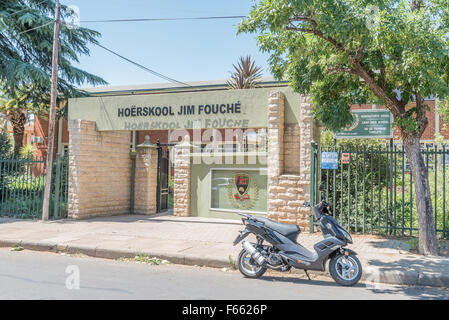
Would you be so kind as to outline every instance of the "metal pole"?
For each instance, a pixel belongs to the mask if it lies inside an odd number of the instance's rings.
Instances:
[[[136,164],[136,152],[134,149],[130,151],[131,165],[131,182],[130,201],[130,214],[134,214],[135,212],[135,184]]]
[[[393,196],[393,138],[390,138],[390,172],[389,177],[390,183],[390,200],[389,213],[389,217],[390,231],[389,229],[390,236],[392,233],[392,214],[393,200],[392,202]]]
[[[311,143],[311,171],[310,180],[311,178],[310,185],[310,224],[309,229],[310,227],[310,233],[314,233],[314,220],[312,212],[314,206],[316,201],[316,176],[317,172],[316,167],[316,151],[317,145],[318,144],[313,141]]]
[[[162,148],[159,139],[157,141],[157,146],[158,146],[157,150],[158,154],[157,167],[157,188],[156,201],[157,207],[156,211],[157,213],[161,212],[161,177],[161,168],[162,152]]]
[[[51,97],[49,119],[48,144],[46,171],[43,205],[42,214],[42,220],[49,220],[49,210],[51,186],[52,172],[53,160],[54,142],[56,114],[57,87],[58,75],[59,46],[60,13],[60,6],[59,1],[56,1],[53,45],[52,68]]]

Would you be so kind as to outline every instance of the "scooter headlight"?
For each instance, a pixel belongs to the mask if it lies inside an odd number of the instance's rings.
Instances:
[[[351,235],[345,230],[342,227],[340,230],[343,234],[345,238],[348,242],[349,243],[353,243]]]

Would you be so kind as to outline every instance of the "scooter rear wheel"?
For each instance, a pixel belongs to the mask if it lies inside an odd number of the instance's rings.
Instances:
[[[355,255],[351,254],[347,256],[339,254],[331,258],[329,265],[329,271],[332,277],[335,281],[341,285],[346,286],[352,286],[356,284],[360,279],[362,275],[362,268],[361,264],[359,260]]]
[[[267,269],[264,267],[257,264],[256,262],[247,251],[243,249],[240,253],[238,259],[238,267],[240,272],[245,276],[251,278],[259,278],[265,273]]]

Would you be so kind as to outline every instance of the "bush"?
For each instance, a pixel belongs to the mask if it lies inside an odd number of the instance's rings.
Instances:
[[[7,132],[3,131],[0,131],[0,159],[2,159],[10,157],[12,153],[13,149],[10,138]]]
[[[34,145],[28,144],[25,146],[21,147],[19,153],[22,158],[27,159],[33,159],[35,151]]]

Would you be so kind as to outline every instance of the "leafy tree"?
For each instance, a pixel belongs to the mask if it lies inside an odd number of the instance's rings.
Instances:
[[[26,115],[32,106],[48,106],[50,99],[53,31],[53,17],[55,9],[55,0],[1,0],[0,5],[0,90],[10,103],[8,108],[14,130],[15,141],[18,142],[26,119]],[[97,43],[97,38],[101,35],[97,32],[83,27],[75,27],[62,22],[60,36],[60,44],[58,86],[59,101],[66,98],[83,95],[76,87],[85,84],[97,85],[106,83],[103,79],[78,68],[72,64],[79,62],[78,55],[89,55],[88,45]],[[62,21],[70,17],[73,12],[67,6],[61,5],[61,12]],[[21,143],[16,148],[16,152],[21,148]]]
[[[10,156],[12,149],[12,148],[9,136],[7,132],[3,130],[1,130],[0,133],[0,159],[8,158]]]
[[[349,106],[353,104],[368,103],[384,104],[393,114],[395,122],[401,133],[406,154],[410,164],[415,187],[419,226],[419,253],[433,255],[437,254],[436,234],[427,172],[420,150],[420,138],[427,126],[425,97],[433,96],[443,100],[449,96],[449,38],[449,2],[445,0],[261,0],[239,26],[239,32],[249,32],[258,33],[258,42],[262,50],[271,53],[269,61],[272,72],[278,78],[287,78],[295,92],[311,95],[315,106],[312,114],[331,130],[336,131],[350,123],[352,119]]]
[[[245,57],[240,57],[237,66],[233,64],[234,72],[231,72],[231,79],[227,81],[229,86],[234,89],[244,89],[253,88],[257,86],[257,82],[260,78],[262,73],[261,67],[256,66],[254,61],[251,61],[251,56]]]
[[[10,157],[12,149],[11,143],[8,132],[5,130],[0,130],[0,160]],[[7,167],[6,162],[0,161],[0,187],[3,191],[4,186],[5,188],[7,172],[6,167]],[[0,201],[2,200],[3,194],[4,193],[0,192]]]
[[[3,118],[11,123],[13,129],[14,143],[14,153],[17,154],[22,146],[25,125],[28,119],[28,112],[34,109],[32,104],[29,101],[29,95],[25,93],[17,93],[17,96],[9,98],[7,97],[0,97],[0,112]]]

